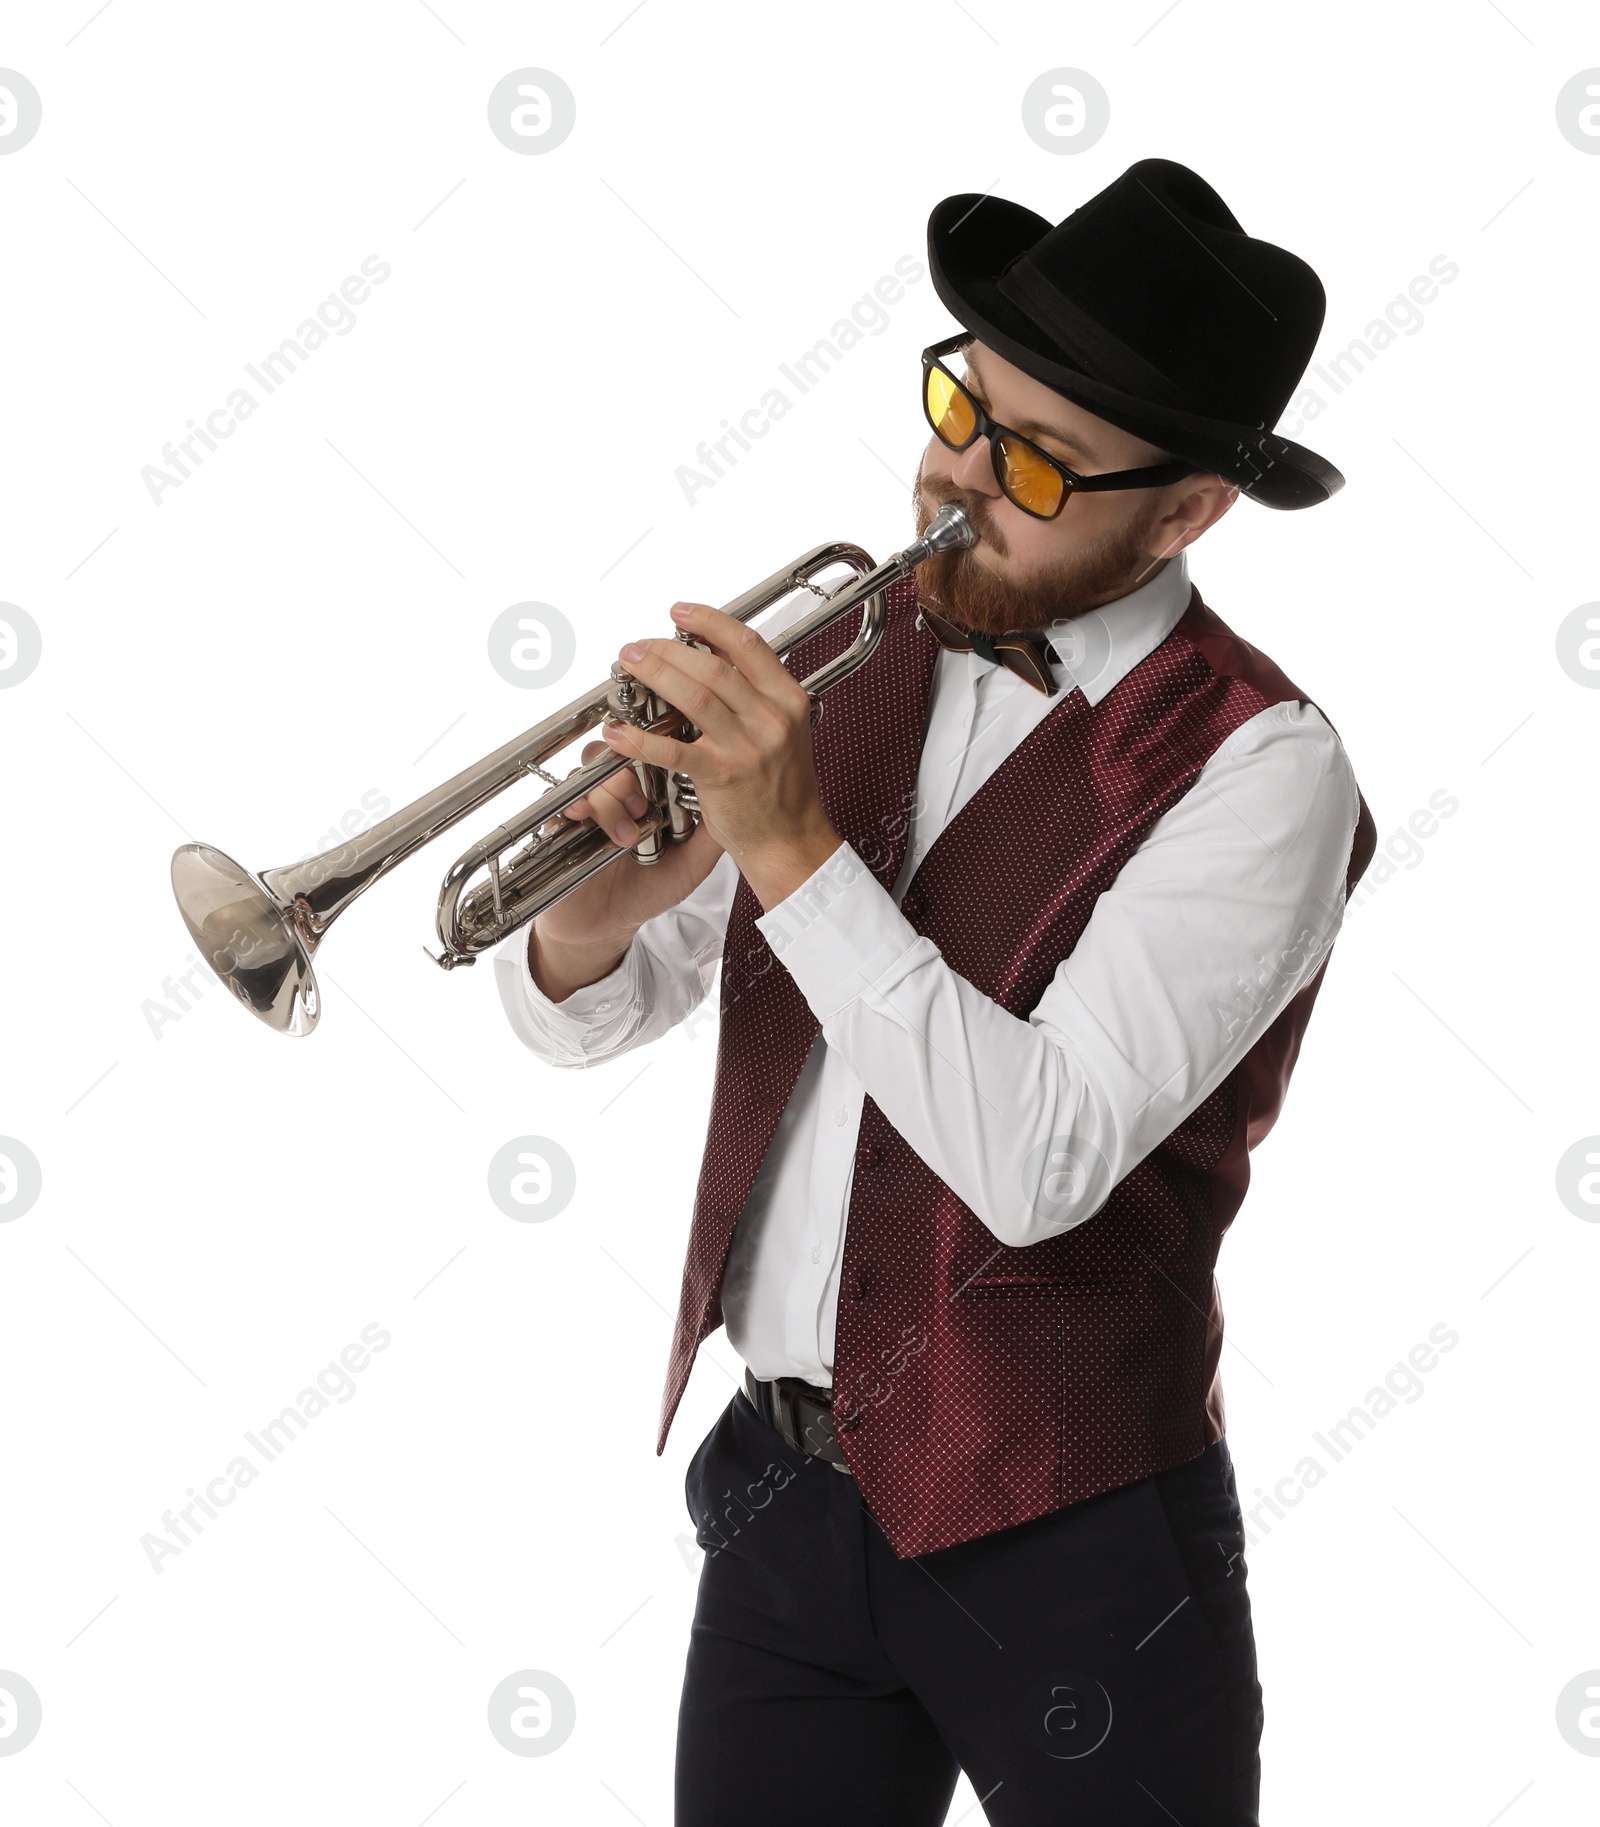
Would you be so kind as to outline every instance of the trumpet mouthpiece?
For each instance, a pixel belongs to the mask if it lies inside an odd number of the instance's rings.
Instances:
[[[909,566],[914,566],[937,552],[969,547],[976,543],[977,533],[963,509],[955,503],[945,503],[937,511],[921,535],[908,546],[903,556]]]

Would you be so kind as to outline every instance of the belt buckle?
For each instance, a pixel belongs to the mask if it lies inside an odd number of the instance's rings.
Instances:
[[[831,1423],[831,1390],[824,1396],[812,1386],[792,1387],[786,1390],[777,1385],[785,1420],[780,1430],[795,1449],[830,1465],[837,1471],[849,1473]],[[802,1426],[802,1403],[811,1405],[815,1412]],[[830,1445],[837,1457],[833,1457],[824,1449]],[[823,1437],[823,1422],[826,1422],[826,1438]]]

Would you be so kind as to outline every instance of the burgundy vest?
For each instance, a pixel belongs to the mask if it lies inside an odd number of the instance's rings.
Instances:
[[[1198,1456],[1225,1426],[1219,1377],[1222,1317],[1213,1271],[1220,1243],[1247,1190],[1250,1152],[1275,1122],[1327,959],[1223,1082],[1075,1228],[1025,1248],[1004,1247],[865,1097],[843,1249],[834,1370],[834,1425],[865,1500],[899,1557],[937,1550],[1023,1521]],[[1025,1020],[1109,887],[1156,820],[1184,796],[1222,740],[1269,704],[1306,698],[1263,654],[1237,638],[1193,591],[1183,619],[1095,706],[1070,689],[959,811],[922,860],[900,906],[958,975]],[[701,1340],[722,1323],[720,1284],[735,1225],[820,1024],[753,922],[763,909],[741,876],[726,929],[716,1078],[657,1446],[661,1451]],[[915,576],[889,590],[887,626],[875,656],[829,692],[813,743],[821,798],[833,826],[889,890],[903,864],[938,643],[916,623]],[[847,616],[790,652],[784,664],[803,677],[850,643],[858,620]],[[1353,887],[1375,850],[1375,825],[1362,799],[1346,879]],[[1270,980],[1240,986],[1239,1016],[1273,995]]]

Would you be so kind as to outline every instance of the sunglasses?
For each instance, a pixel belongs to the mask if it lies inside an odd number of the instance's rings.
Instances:
[[[1194,464],[1177,459],[1158,465],[1082,476],[1019,433],[993,421],[968,390],[940,359],[974,340],[970,334],[963,333],[923,351],[923,409],[934,434],[952,451],[963,451],[979,436],[988,436],[995,479],[1006,498],[1025,513],[1046,520],[1058,515],[1073,491],[1093,492],[1148,487],[1172,482],[1197,472]]]

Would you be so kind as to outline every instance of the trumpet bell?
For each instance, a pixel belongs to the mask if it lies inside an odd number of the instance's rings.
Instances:
[[[172,885],[180,913],[203,959],[237,1000],[274,1031],[295,1036],[307,1035],[317,1026],[321,1001],[308,947],[286,911],[259,878],[211,845],[191,843],[175,851],[171,866]]]

